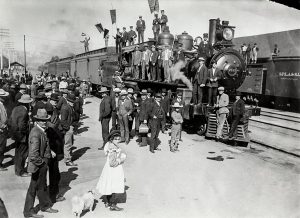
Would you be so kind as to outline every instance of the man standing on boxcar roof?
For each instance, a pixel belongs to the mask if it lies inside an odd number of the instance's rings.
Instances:
[[[122,40],[122,47],[125,47],[127,43],[128,39],[128,32],[126,31],[126,27],[123,27]]]
[[[144,33],[146,26],[145,27],[145,22],[142,18],[142,16],[139,16],[139,20],[136,23],[136,29],[138,33],[138,43],[142,42],[143,44],[144,40]]]

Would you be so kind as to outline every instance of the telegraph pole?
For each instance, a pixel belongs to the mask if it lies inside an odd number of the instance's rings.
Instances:
[[[4,48],[3,39],[4,38],[9,36],[9,29],[0,28],[0,42],[1,50],[0,65],[1,63],[0,67],[1,66],[0,70],[1,72],[1,76],[3,76],[3,46]]]
[[[26,55],[25,42],[25,34],[24,36],[24,63],[25,73],[25,77],[27,73],[26,66]]]

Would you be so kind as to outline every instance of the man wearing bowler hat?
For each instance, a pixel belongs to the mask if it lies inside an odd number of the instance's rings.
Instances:
[[[77,164],[73,163],[71,159],[71,148],[73,145],[73,132],[74,126],[73,128],[74,115],[74,111],[73,107],[74,103],[76,100],[76,98],[74,94],[68,94],[67,99],[66,97],[67,103],[68,104],[63,104],[60,111],[61,117],[62,133],[63,131],[64,137],[64,161],[67,167],[68,166],[77,166]]]
[[[205,63],[205,59],[203,57],[199,57],[198,60],[199,64],[199,68],[198,68],[193,80],[193,103],[196,104],[202,104],[202,101],[204,89],[208,76],[207,69],[204,63]]]
[[[149,117],[151,122],[150,123],[151,134],[150,143],[150,152],[154,153],[154,150],[161,150],[158,148],[159,144],[159,139],[158,139],[160,128],[161,123],[164,117],[164,111],[161,104],[161,100],[162,96],[161,93],[156,93],[155,95],[154,102],[150,105],[149,106],[148,110],[147,117]]]
[[[216,61],[213,61],[212,64],[212,68],[208,69],[208,75],[207,82],[206,86],[208,87],[208,103],[210,106],[214,106],[216,103],[217,90],[219,85],[219,80],[221,80],[222,76],[222,72],[217,68],[217,64]]]
[[[102,129],[102,133],[103,145],[98,148],[99,150],[103,150],[105,143],[106,145],[108,134],[109,136],[109,123],[112,116],[112,112],[113,106],[111,97],[107,94],[109,94],[109,89],[108,91],[107,87],[101,87],[101,88],[99,92],[101,96],[99,114],[99,120],[101,123]]]
[[[203,36],[203,41],[200,42],[198,49],[198,55],[199,57],[203,57],[206,60],[211,57],[212,57],[213,53],[213,49],[212,45],[208,40],[208,33],[204,33]]]
[[[16,146],[15,153],[15,157],[14,161],[15,167],[15,174],[18,176],[31,176],[26,172],[25,165],[25,161],[28,155],[28,144],[29,124],[30,126],[29,119],[29,110],[30,104],[33,100],[29,95],[25,94],[21,96],[22,97],[18,100],[19,104],[19,105],[14,108],[11,115],[9,123],[11,128],[12,137],[15,141]]]
[[[7,142],[8,133],[7,122],[8,121],[7,116],[6,109],[3,104],[4,100],[5,102],[5,97],[6,97],[10,94],[2,89],[0,89],[0,171],[6,171],[7,169],[3,167],[3,165],[2,163],[4,159],[4,155]]]
[[[30,133],[29,136],[28,172],[32,173],[30,184],[27,193],[25,201],[24,209],[23,213],[25,217],[43,217],[43,215],[38,215],[34,209],[34,205],[35,197],[37,196],[39,200],[39,207],[43,212],[52,213],[56,213],[59,211],[52,208],[52,203],[49,197],[47,190],[47,179],[48,163],[51,156],[55,156],[55,153],[50,150],[49,142],[47,136],[45,132],[47,126],[46,123],[50,118],[45,109],[38,109],[37,114],[34,116],[35,124]]]
[[[142,16],[139,16],[139,20],[136,23],[136,29],[138,33],[138,43],[144,42],[144,33],[146,26],[145,27],[145,22],[142,18]]]

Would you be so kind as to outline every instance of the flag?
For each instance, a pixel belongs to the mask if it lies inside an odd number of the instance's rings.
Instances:
[[[104,32],[103,31],[103,28],[101,23],[97,24],[95,26],[100,33]]]
[[[84,33],[82,33],[81,36],[86,36],[86,34]]]
[[[158,0],[148,0],[150,11],[152,13],[155,11],[159,12],[159,4]]]
[[[112,24],[116,23],[116,10],[114,9],[112,10],[110,10],[111,17],[112,23]]]
[[[108,29],[104,29],[104,39],[109,32],[109,30]]]

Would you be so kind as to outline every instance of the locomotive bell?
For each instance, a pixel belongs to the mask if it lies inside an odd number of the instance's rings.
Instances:
[[[174,41],[174,37],[171,33],[170,35],[169,27],[167,26],[166,26],[163,32],[158,35],[158,45],[167,45],[172,46]]]
[[[193,46],[193,37],[188,34],[188,33],[184,31],[182,34],[177,36],[178,42],[179,43],[181,43],[184,50],[191,50]]]

